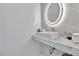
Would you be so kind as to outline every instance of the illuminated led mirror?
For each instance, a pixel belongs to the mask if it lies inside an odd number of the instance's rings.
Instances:
[[[55,25],[56,24],[60,21],[63,11],[63,7],[61,3],[49,3],[51,4],[47,4],[46,6],[44,15],[46,22],[47,23],[51,25]]]

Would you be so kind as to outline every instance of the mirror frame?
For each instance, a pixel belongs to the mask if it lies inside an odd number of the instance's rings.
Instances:
[[[62,3],[58,3],[60,7],[60,13],[57,20],[54,22],[53,23],[48,20],[48,15],[47,17],[48,11],[48,10],[50,6],[52,3],[48,3],[45,8],[44,14],[44,18],[47,25],[48,24],[50,26],[56,25],[60,20],[62,16],[63,12],[63,7]]]

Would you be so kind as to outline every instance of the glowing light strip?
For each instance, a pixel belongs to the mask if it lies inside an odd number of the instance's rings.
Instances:
[[[51,3],[47,4],[47,5],[44,12],[44,18],[46,22],[47,25],[48,23],[48,26],[57,26],[60,22],[61,24],[61,19],[64,13],[64,9],[63,11],[64,5],[61,4],[63,3],[59,3],[60,9],[60,13],[58,18],[55,22],[51,23],[48,19],[47,15],[48,9],[52,3]]]

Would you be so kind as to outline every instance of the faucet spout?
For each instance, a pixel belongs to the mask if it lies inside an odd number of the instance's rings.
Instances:
[[[52,26],[52,31],[55,32],[56,32],[54,28]]]

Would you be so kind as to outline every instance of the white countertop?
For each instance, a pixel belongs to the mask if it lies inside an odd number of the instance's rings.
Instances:
[[[62,37],[60,37],[56,39],[46,39],[46,37],[41,37],[38,35],[33,35],[32,39],[33,37],[33,39],[38,41],[39,42],[46,44],[46,45],[54,47],[62,51],[72,54],[76,56],[79,56],[79,43],[74,43],[73,40],[69,40]]]
[[[34,36],[43,40],[47,40],[48,41],[57,43],[65,45],[71,47],[78,49],[79,49],[79,44],[75,44],[72,40],[64,39],[63,37],[59,37],[59,38],[54,40],[52,39],[40,38],[40,37],[36,35]]]
[[[50,40],[53,42],[65,45],[78,49],[79,49],[79,43],[77,44],[72,41],[74,40],[71,40],[65,39],[61,37],[55,40]]]

